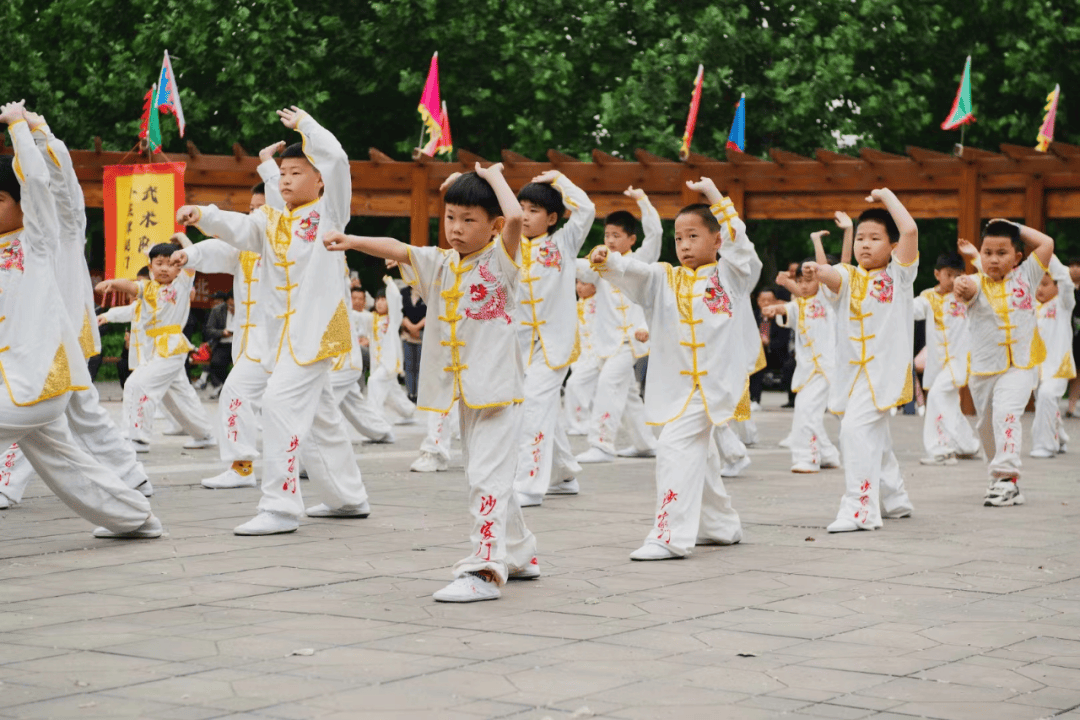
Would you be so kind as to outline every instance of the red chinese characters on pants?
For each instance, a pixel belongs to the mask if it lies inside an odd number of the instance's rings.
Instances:
[[[859,499],[861,508],[854,513],[854,518],[861,523],[866,523],[869,518],[869,514],[868,507],[870,502],[869,493],[872,487],[869,480],[864,480],[859,488],[862,494]]]
[[[479,515],[484,516],[489,516],[497,504],[497,500],[491,495],[481,497],[481,501]]]
[[[491,546],[495,536],[492,530],[494,524],[494,520],[489,520],[482,525],[480,531],[482,541],[477,552],[477,556],[482,556],[482,560],[490,562],[491,558]]]
[[[671,489],[669,489],[661,501],[660,513],[658,514],[656,527],[657,531],[657,539],[669,544],[671,539],[671,534],[669,522],[669,516],[666,508],[678,498],[678,494]]]
[[[296,475],[296,458],[295,453],[299,446],[299,440],[297,436],[292,436],[286,452],[290,454],[286,457],[287,476],[283,486],[283,490],[294,494],[297,492],[298,482]]]
[[[228,408],[231,414],[227,417],[226,423],[227,429],[227,436],[230,441],[236,442],[238,438],[237,421],[237,414],[242,405],[242,401],[237,397],[230,401]]]

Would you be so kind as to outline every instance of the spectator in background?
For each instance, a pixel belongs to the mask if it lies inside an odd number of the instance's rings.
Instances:
[[[229,291],[222,293],[216,293],[215,298],[225,300],[213,308],[209,313],[204,330],[204,338],[210,348],[209,382],[214,388],[210,397],[215,400],[219,394],[231,367],[233,334],[231,330],[235,309],[233,293]]]
[[[1074,333],[1073,338],[1073,357],[1080,360],[1080,257],[1074,257],[1069,263],[1068,269],[1073,283],[1076,287],[1075,293],[1076,301],[1073,312],[1072,319]],[[1068,398],[1067,418],[1073,418],[1077,416],[1077,404],[1080,399],[1080,375],[1071,381]]]
[[[790,329],[780,327],[772,318],[764,318],[761,313],[762,308],[781,303],[774,288],[766,288],[758,292],[754,308],[755,320],[757,321],[766,359],[766,367],[751,376],[749,391],[753,409],[757,409],[760,405],[762,391],[766,383],[767,375],[772,379],[771,386],[783,385],[784,367],[792,353]],[[790,391],[790,377],[787,386],[781,388]]]
[[[402,290],[403,318],[400,333],[403,345],[403,368],[407,393],[410,401],[416,404],[418,391],[418,382],[423,331],[425,325],[426,305],[418,295],[414,297],[411,287],[407,286]]]

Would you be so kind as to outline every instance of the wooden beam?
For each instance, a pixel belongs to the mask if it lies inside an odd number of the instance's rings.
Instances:
[[[815,150],[815,156],[817,160],[824,164],[830,165],[845,164],[852,164],[862,162],[857,158],[852,156],[821,149]]]
[[[472,171],[476,163],[481,163],[482,165],[489,164],[489,161],[478,155],[467,150],[458,148],[457,153],[459,162],[466,166],[466,171]]]
[[[232,145],[232,150],[234,158],[239,161],[249,156],[249,153],[243,148],[239,142],[237,142]]]
[[[673,165],[677,164],[676,162],[651,153],[641,149],[636,149],[634,153],[636,159],[643,165]]]
[[[901,162],[911,163],[912,161],[910,157],[885,152],[871,148],[861,148],[859,154],[863,160],[872,164],[877,164]]]
[[[1030,178],[1025,194],[1024,213],[1024,224],[1041,232],[1045,231],[1045,182],[1041,176],[1036,175]]]
[[[584,164],[576,158],[550,148],[547,152],[548,160],[557,167],[561,165],[574,164]]]
[[[803,156],[784,150],[777,148],[770,148],[768,152],[770,156],[777,165],[784,166],[808,163],[819,164],[816,159]]]
[[[686,165],[694,166],[694,165],[717,164],[721,163],[721,161],[710,157],[691,152],[690,152],[687,157],[683,162]]]
[[[959,159],[950,154],[922,148],[915,146],[907,146],[905,150],[908,156],[921,163],[928,161],[949,161],[953,163],[960,163]]]
[[[742,165],[750,165],[768,163],[767,161],[726,146],[725,151],[725,155],[727,162]]]
[[[964,166],[959,191],[958,224],[958,238],[967,240],[975,244],[979,243],[981,218],[981,179],[977,166],[971,164]]]
[[[510,150],[503,149],[501,153],[502,162],[508,167],[517,164],[533,163],[533,161],[525,156]]]
[[[429,169],[426,164],[417,163],[412,166],[412,182],[410,202],[410,244],[414,246],[428,246],[430,242],[428,195],[428,177]]]
[[[592,152],[593,159],[596,164],[602,166],[627,163],[628,161],[624,159],[604,152],[598,149],[594,149]]]
[[[370,161],[377,164],[388,163],[394,163],[398,161],[374,147],[369,147],[369,155]]]

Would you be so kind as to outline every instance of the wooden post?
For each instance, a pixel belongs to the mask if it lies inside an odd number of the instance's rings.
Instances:
[[[1029,178],[1025,192],[1024,215],[1024,224],[1041,232],[1045,231],[1045,179],[1040,175],[1034,175]]]
[[[725,193],[732,202],[735,210],[743,221],[746,222],[745,207],[745,186],[737,181],[732,184],[727,186]]]
[[[686,185],[686,181],[697,181],[700,177],[700,172],[696,173],[694,167],[683,164],[680,170],[680,188],[683,207],[684,206],[703,201],[699,194],[689,189]]]
[[[411,178],[410,219],[410,243],[414,246],[429,246],[430,240],[428,205],[428,183],[429,173],[427,165],[423,163],[415,163],[412,169]]]
[[[975,163],[967,163],[962,169],[959,193],[958,238],[965,239],[976,245],[979,244],[981,217],[980,195],[981,191],[979,169]]]

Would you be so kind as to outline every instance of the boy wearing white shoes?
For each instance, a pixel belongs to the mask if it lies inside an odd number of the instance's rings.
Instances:
[[[1036,393],[1035,419],[1032,426],[1033,444],[1030,457],[1048,459],[1066,452],[1068,440],[1058,403],[1065,394],[1070,379],[1076,377],[1075,359],[1073,355],[1071,319],[1075,304],[1075,288],[1068,269],[1055,255],[1051,260],[1048,273],[1044,275],[1036,291],[1038,331],[1046,347],[1046,358],[1039,366],[1039,384]]]
[[[448,410],[444,412],[426,411],[427,432],[420,446],[419,457],[410,465],[410,472],[442,472],[448,470],[452,449],[453,428],[461,423],[456,404]]]
[[[578,357],[570,366],[570,374],[564,386],[564,412],[566,417],[567,435],[587,436],[593,399],[599,374],[600,366],[592,345],[592,327],[596,312],[595,286],[580,280],[576,280],[579,343],[580,351]]]
[[[370,322],[367,326],[371,371],[367,386],[367,394],[374,408],[389,421],[395,418],[397,422],[411,423],[416,409],[398,381],[403,350],[400,338],[400,328],[403,316],[403,308],[401,292],[390,276],[384,276],[384,289],[376,293],[374,311],[369,314]]]
[[[650,424],[664,424],[659,440],[656,464],[656,519],[643,545],[629,556],[635,560],[661,560],[688,556],[696,544],[734,544],[742,539],[741,523],[721,480],[718,458],[711,441],[714,428],[745,414],[747,369],[759,350],[746,344],[745,324],[734,314],[750,305],[738,301],[748,297],[761,263],[730,200],[723,197],[709,178],[687,185],[706,196],[710,205],[691,205],[680,211],[675,222],[675,241],[680,267],[660,263],[645,263],[605,247],[595,248],[589,259],[602,277],[643,308],[654,338],[646,386],[646,405]]]

